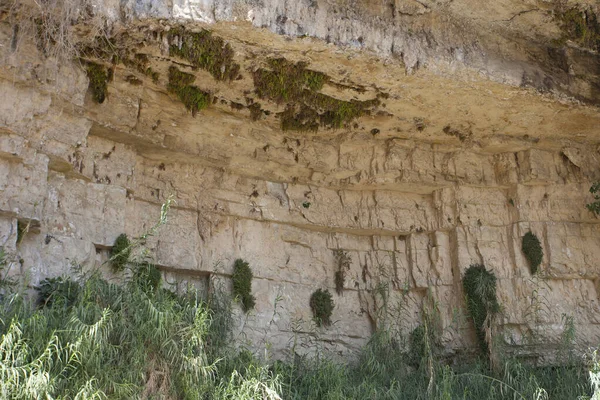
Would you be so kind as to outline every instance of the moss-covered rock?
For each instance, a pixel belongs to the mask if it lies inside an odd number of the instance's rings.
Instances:
[[[170,30],[168,36],[170,45],[169,50],[170,55],[182,58],[190,62],[192,66],[206,70],[217,80],[230,80],[237,79],[240,74],[240,65],[234,61],[234,52],[231,46],[221,38],[214,35],[209,30],[202,30],[198,32],[189,31],[182,27]]]
[[[183,72],[172,65],[169,69],[169,79],[167,88],[169,92],[176,94],[179,99],[184,104],[187,109],[191,111],[193,116],[195,116],[197,112],[208,107],[211,102],[211,97],[210,93],[203,91],[196,86],[192,85],[195,79],[194,75]]]
[[[332,128],[340,128],[351,121],[367,113],[371,109],[379,104],[379,98],[365,101],[352,100],[347,102],[318,92],[329,82],[329,77],[320,72],[307,69],[307,64],[302,62],[294,63],[282,58],[267,60],[267,68],[261,68],[256,70],[253,75],[256,94],[261,98],[273,101],[277,103],[286,103],[286,109],[279,114],[282,130],[317,131],[319,127]]]

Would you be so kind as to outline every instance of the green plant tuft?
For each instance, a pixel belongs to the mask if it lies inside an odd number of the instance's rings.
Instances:
[[[161,273],[159,269],[153,264],[149,263],[142,263],[136,266],[133,277],[133,282],[145,292],[155,292],[160,286],[162,279]]]
[[[334,256],[336,261],[337,267],[334,277],[334,281],[336,289],[336,293],[339,295],[342,295],[344,290],[345,278],[346,271],[350,269],[351,259],[345,251],[339,249],[334,251]]]
[[[593,194],[594,198],[595,201],[591,203],[586,204],[586,208],[590,211],[594,213],[596,215],[600,215],[600,181],[593,183],[589,190],[590,193]]]
[[[313,314],[314,320],[318,327],[327,326],[331,325],[331,316],[334,308],[334,304],[331,293],[327,290],[318,289],[311,295],[310,302],[310,307]]]
[[[72,306],[78,299],[80,292],[80,285],[69,278],[57,277],[55,278],[47,278],[41,281],[35,288],[38,293],[37,305],[41,307],[50,307],[54,306],[67,308]]]
[[[543,250],[540,242],[536,235],[530,231],[525,234],[522,239],[522,250],[525,256],[529,263],[530,269],[532,275],[536,274],[542,261],[543,255]]]
[[[193,32],[187,31],[182,27],[171,29],[168,34],[170,44],[169,51],[170,55],[179,57],[188,61],[195,67],[203,69],[207,71],[217,80],[232,80],[237,79],[240,73],[240,65],[234,62],[234,52],[230,44],[226,43],[222,38],[215,36],[209,30],[202,30],[199,32]]]
[[[490,347],[486,336],[486,331],[491,328],[492,318],[501,310],[496,295],[496,276],[490,271],[486,270],[485,265],[475,264],[469,267],[466,271],[463,278],[463,288],[466,296],[467,310],[473,321],[475,329],[481,350],[485,355],[489,355]]]
[[[104,102],[107,96],[107,88],[108,76],[106,68],[104,66],[94,63],[88,63],[86,70],[89,82],[89,89],[91,90],[94,101],[100,104]]]
[[[110,257],[111,264],[114,270],[118,272],[123,271],[125,267],[129,261],[131,250],[131,244],[127,235],[123,233],[119,235],[115,241],[113,246],[111,250],[111,259]]]
[[[195,79],[194,75],[182,72],[172,65],[169,69],[169,76],[168,91],[177,95],[187,109],[191,111],[194,117],[198,111],[207,108],[210,104],[211,98],[210,94],[199,89],[198,87],[191,85]]]
[[[252,285],[253,273],[248,263],[241,259],[237,259],[234,264],[234,268],[232,277],[233,283],[233,293],[241,302],[244,312],[247,312],[255,307],[255,298],[252,294]]]

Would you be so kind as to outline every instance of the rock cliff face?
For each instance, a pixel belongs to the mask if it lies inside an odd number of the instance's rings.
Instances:
[[[139,235],[157,222],[161,205],[172,195],[175,201],[167,224],[147,243],[167,281],[181,288],[190,283],[204,289],[213,277],[227,278],[237,258],[247,259],[254,271],[255,311],[239,319],[242,336],[258,347],[268,343],[276,354],[318,346],[344,354],[361,346],[377,327],[390,323],[409,333],[437,306],[443,343],[448,352],[474,348],[475,334],[465,315],[461,277],[470,264],[483,264],[498,277],[498,295],[502,308],[497,330],[511,350],[530,357],[548,357],[573,317],[580,349],[597,343],[600,333],[599,283],[600,223],[584,206],[593,199],[587,190],[600,176],[599,56],[600,32],[596,20],[598,4],[503,0],[478,7],[471,1],[209,1],[105,1],[94,4],[95,14],[106,16],[112,26],[105,37],[91,37],[84,23],[75,26],[82,50],[80,62],[60,63],[45,57],[33,40],[20,38],[8,11],[0,14],[0,191],[0,245],[16,257],[10,273],[27,275],[32,285],[45,276],[67,273],[73,262],[89,267],[103,263],[118,234]],[[308,299],[317,288],[329,288],[335,302],[332,327],[314,328]],[[521,248],[521,237],[530,230],[540,239],[544,254],[539,274],[533,277]],[[336,294],[335,273],[344,269],[343,290]],[[339,263],[341,253],[349,256],[350,263]]]

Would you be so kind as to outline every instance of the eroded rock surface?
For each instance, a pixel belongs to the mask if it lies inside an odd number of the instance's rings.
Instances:
[[[440,312],[444,343],[449,353],[474,347],[474,334],[463,314],[462,273],[473,263],[484,263],[498,278],[499,301],[504,308],[498,326],[513,351],[539,358],[549,355],[525,340],[533,335],[551,348],[560,341],[566,316],[574,316],[579,347],[597,343],[600,332],[599,285],[600,223],[584,206],[593,199],[587,189],[599,177],[600,111],[591,104],[598,103],[598,53],[592,42],[564,37],[556,3],[501,1],[478,8],[465,1],[411,1],[399,2],[247,2],[175,1],[171,6],[161,2],[99,3],[100,11],[119,22],[112,32],[111,49],[99,45],[83,55],[82,65],[66,63],[54,69],[31,42],[18,52],[3,44],[0,88],[0,244],[22,260],[11,273],[28,273],[32,284],[49,275],[65,274],[72,262],[88,267],[104,262],[118,234],[139,235],[157,223],[162,203],[171,196],[176,200],[166,226],[147,242],[167,280],[182,288],[189,283],[205,288],[210,277],[228,277],[236,257],[246,259],[253,268],[256,311],[239,320],[246,339],[259,346],[269,341],[277,355],[290,350],[295,342],[345,353],[361,346],[378,326],[393,321],[407,333],[420,323],[422,312],[434,300]],[[342,295],[335,295],[334,325],[314,330],[308,303],[312,291],[324,287],[335,293],[336,254],[343,250],[350,258]],[[533,278],[521,249],[521,237],[530,230],[540,238],[544,252],[540,275]],[[209,28],[215,58],[198,62],[185,51],[184,42]],[[89,88],[91,63],[112,76],[102,97]],[[0,43],[11,43],[15,31],[6,21],[1,22]],[[574,96],[584,103],[538,92],[537,88]],[[569,67],[555,69],[555,49]],[[173,68],[182,73],[189,77],[175,83]],[[597,11],[597,5],[590,3],[571,5]],[[385,303],[380,288],[388,289]],[[17,240],[24,226],[30,230]]]

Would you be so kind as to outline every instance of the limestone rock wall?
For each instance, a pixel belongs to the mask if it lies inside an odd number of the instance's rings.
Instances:
[[[181,289],[188,283],[204,289],[214,276],[227,283],[236,257],[246,259],[253,268],[256,309],[246,317],[239,313],[238,338],[259,347],[268,342],[275,354],[321,348],[345,354],[363,345],[376,327],[388,324],[410,333],[421,321],[423,311],[438,307],[445,348],[449,353],[474,348],[474,331],[465,316],[461,277],[470,264],[483,263],[498,277],[498,296],[503,307],[498,326],[504,341],[521,354],[543,358],[560,342],[566,316],[574,318],[579,348],[598,343],[600,331],[599,287],[600,223],[584,206],[593,199],[587,190],[599,176],[600,113],[599,109],[472,77],[448,78],[425,70],[406,76],[406,64],[351,49],[344,50],[312,39],[290,39],[255,29],[248,24],[222,24],[209,27],[232,45],[242,72],[239,80],[224,84],[170,56],[161,40],[151,41],[153,29],[168,29],[163,21],[149,20],[126,27],[129,35],[141,38],[135,48],[149,57],[160,77],[156,82],[124,65],[116,65],[105,103],[94,103],[84,69],[73,63],[54,68],[31,46],[27,55],[12,53],[4,46],[0,76],[0,244],[14,257],[10,273],[24,277],[33,285],[44,277],[67,273],[74,262],[88,269],[103,263],[118,234],[139,235],[157,223],[162,203],[172,195],[175,201],[167,223],[147,244],[166,280]],[[274,56],[303,61],[332,78],[323,90],[342,99],[363,99],[387,93],[378,111],[361,117],[339,129],[321,129],[316,132],[281,131],[277,115],[285,105],[263,102],[263,116],[254,122],[244,106],[253,95],[251,73],[266,59]],[[166,71],[173,62],[196,76],[197,84],[213,93],[213,104],[193,117],[166,88]],[[315,329],[309,306],[311,292],[326,287],[334,294],[337,251],[345,251],[351,260],[342,295],[336,295],[332,327]],[[205,20],[232,19],[229,6],[177,4],[167,11]],[[533,278],[521,249],[521,237],[530,230],[540,238],[544,252],[540,275]],[[153,2],[135,2],[136,15],[162,13]],[[10,41],[12,30],[3,24],[1,42]],[[131,85],[132,74],[143,84]]]

